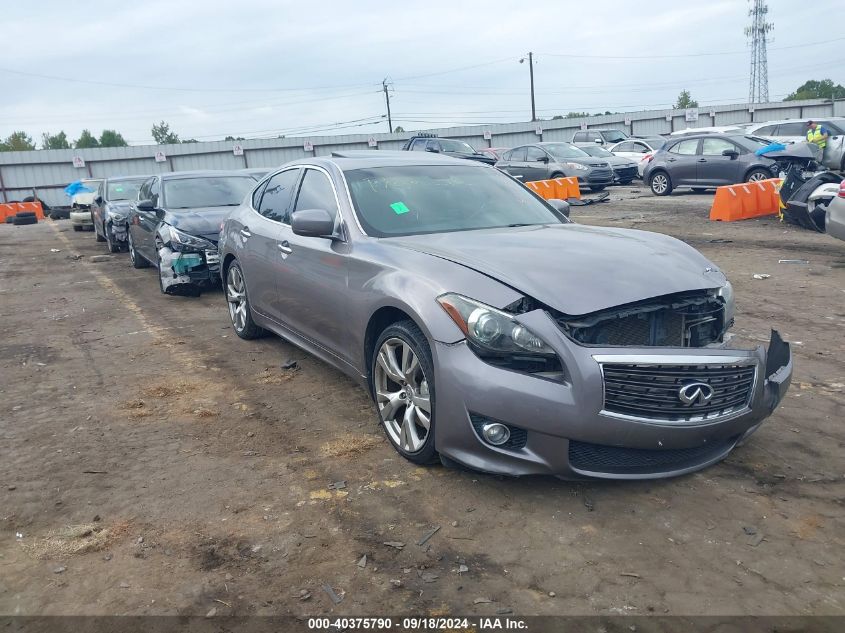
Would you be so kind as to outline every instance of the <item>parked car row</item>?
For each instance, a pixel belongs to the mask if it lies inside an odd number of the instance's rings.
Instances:
[[[701,469],[724,458],[759,427],[782,400],[792,377],[791,349],[775,332],[767,349],[729,350],[725,337],[734,320],[733,289],[719,268],[687,244],[664,235],[627,229],[580,226],[569,220],[567,202],[540,198],[516,179],[479,161],[451,158],[440,152],[350,151],[292,161],[257,179],[240,172],[189,172],[104,180],[95,201],[95,230],[111,249],[127,243],[133,267],[156,266],[162,293],[185,295],[221,282],[232,327],[241,339],[250,340],[272,331],[357,380],[373,399],[378,419],[391,445],[405,458],[420,465],[436,461],[507,475],[552,474],[564,477],[640,479],[673,476]],[[612,182],[613,172],[607,163],[565,143],[538,143],[507,150],[500,161],[532,178],[568,170],[599,186]],[[546,159],[528,162],[528,150]]]

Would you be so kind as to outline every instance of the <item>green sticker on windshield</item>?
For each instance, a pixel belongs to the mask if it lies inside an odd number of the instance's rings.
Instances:
[[[124,190],[125,189],[121,186],[116,186],[115,189],[116,192],[123,192]]]
[[[410,211],[408,207],[406,206],[404,202],[399,201],[391,204],[390,206],[394,211],[398,215],[406,213]]]

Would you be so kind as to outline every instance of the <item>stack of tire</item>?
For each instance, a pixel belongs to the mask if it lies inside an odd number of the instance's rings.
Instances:
[[[24,225],[36,224],[38,221],[35,212],[19,212],[13,217],[9,216],[6,220],[7,224],[11,218],[13,224],[17,226]]]

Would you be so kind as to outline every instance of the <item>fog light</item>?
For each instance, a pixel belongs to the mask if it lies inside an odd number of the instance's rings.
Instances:
[[[491,444],[498,446],[507,442],[510,437],[510,431],[506,425],[498,423],[485,423],[482,428],[482,434],[485,440]]]

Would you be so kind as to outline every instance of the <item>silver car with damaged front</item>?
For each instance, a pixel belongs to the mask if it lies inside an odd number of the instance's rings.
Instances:
[[[571,478],[654,478],[692,472],[722,459],[772,413],[788,388],[792,371],[791,348],[774,332],[768,349],[726,350],[725,335],[733,320],[733,289],[717,267],[688,245],[667,236],[642,231],[581,226],[567,220],[565,202],[543,200],[512,179],[488,166],[436,156],[381,151],[355,152],[291,162],[270,175],[224,223],[220,239],[221,271],[234,329],[245,340],[273,331],[360,381],[374,399],[379,420],[396,451],[415,463],[445,462],[508,475],[551,474]]]

